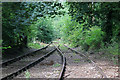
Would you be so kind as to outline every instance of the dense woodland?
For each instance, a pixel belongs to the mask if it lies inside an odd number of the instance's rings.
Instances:
[[[57,39],[61,39],[62,43],[67,43],[74,47],[81,47],[82,50],[87,51],[103,51],[111,54],[118,55],[120,52],[119,53],[120,35],[120,2],[99,2],[94,3],[90,2],[65,2],[63,3],[53,2],[8,2],[6,3],[2,3],[2,42],[3,50],[6,50],[10,48],[14,48],[16,47],[20,48],[24,47],[28,47],[29,42],[30,43],[34,44],[35,41],[39,41],[45,43],[49,43]]]

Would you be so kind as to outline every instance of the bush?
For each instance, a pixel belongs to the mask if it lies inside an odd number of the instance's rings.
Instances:
[[[79,25],[79,23],[75,21],[72,21],[70,16],[66,17],[63,19],[64,20],[63,22],[64,22],[64,25],[62,25],[62,29],[61,30],[62,30],[62,38],[65,42],[67,42],[71,44],[74,46],[76,45],[76,38],[75,38],[77,34],[75,33],[75,29],[77,25]],[[74,33],[75,33],[75,34]]]
[[[36,34],[35,39],[36,40],[38,40],[42,42],[47,43],[51,42],[54,38],[55,37],[53,33],[54,33],[53,24],[52,23],[52,19],[48,17],[45,18],[41,18],[32,25],[30,26],[35,27],[37,28],[33,30],[37,32],[34,34]],[[36,30],[36,29],[37,29],[38,30]]]
[[[74,21],[70,21],[70,18],[68,18],[66,22],[65,20],[65,24],[63,28],[64,36],[63,38],[73,46],[75,47],[80,46],[85,50],[86,50],[90,49],[89,50],[93,49],[91,50],[95,49],[99,49],[101,47],[103,39],[104,33],[101,29],[101,28],[97,26],[92,26],[94,27],[89,28],[86,26],[85,25],[86,23],[79,24],[78,22]]]
[[[119,50],[119,46],[117,42],[114,41],[113,40],[111,44],[107,44],[107,46],[105,48],[107,53],[110,53],[114,55],[120,55]]]
[[[101,31],[101,28],[97,26],[93,26],[91,29],[90,27],[88,31],[87,29],[85,32],[85,38],[84,43],[88,45],[89,47],[90,45],[89,49],[99,49],[101,46],[103,39],[104,33],[105,32]]]
[[[63,34],[62,35],[63,42],[64,41],[68,43],[72,46],[74,47],[81,46],[82,48],[83,49],[87,51],[87,50],[91,50],[92,48],[92,50],[99,49],[103,43],[102,43],[104,35],[105,35],[103,31],[102,31],[100,26],[87,26],[87,22],[81,23],[81,24],[72,19],[70,16],[68,16],[63,19],[64,26],[63,24],[61,30]]]
[[[35,48],[35,49],[39,49],[45,46],[43,45],[38,44],[40,43],[28,43],[28,47]]]

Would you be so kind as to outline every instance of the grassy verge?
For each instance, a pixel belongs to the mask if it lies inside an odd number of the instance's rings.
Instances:
[[[28,47],[35,48],[35,49],[39,49],[43,47],[44,47],[44,45],[37,43],[28,43]]]

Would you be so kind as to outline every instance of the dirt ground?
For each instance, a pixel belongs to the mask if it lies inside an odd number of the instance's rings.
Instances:
[[[62,65],[61,59],[60,55],[56,52],[54,53],[44,60],[35,66],[26,71],[15,78],[27,78],[25,77],[34,78],[58,78],[61,71]],[[27,77],[27,72],[29,74]]]
[[[97,71],[95,67],[89,62],[91,61],[86,60],[84,57],[80,56],[77,54],[67,49],[68,50],[64,50],[60,49],[63,51],[66,58],[67,63],[66,68],[65,74],[64,75],[64,79],[81,78],[102,78],[102,76],[99,71]],[[57,52],[54,53],[49,57],[44,60],[35,66],[24,72],[17,76],[16,78],[58,78],[61,71],[62,66],[60,54],[59,56]],[[105,74],[106,74],[107,78],[116,78],[117,80],[118,76],[118,65],[115,65],[113,61],[108,58],[107,56],[103,56],[98,54],[87,54],[94,62],[95,60],[96,65],[97,65],[102,69]],[[78,48],[75,49],[78,51],[80,51],[80,49]],[[87,53],[82,53],[85,54]]]
[[[83,57],[82,57],[75,53],[69,50],[68,51],[64,51],[65,53],[65,55],[67,59],[67,63],[65,75],[64,77],[67,78],[102,78],[102,76],[99,71],[97,71],[95,67],[88,61]],[[89,55],[87,54],[96,64],[97,65],[102,69],[105,74],[106,74],[107,78],[118,78],[118,65],[115,65],[113,61],[111,61],[107,56],[105,57],[104,55],[104,57],[100,55],[96,54],[89,54]],[[81,50],[77,48],[76,50],[79,51]]]
[[[69,50],[65,50],[67,51],[64,51],[64,54],[66,58],[67,63],[66,68],[66,70],[64,75],[64,79],[77,78],[102,78],[102,76],[99,71],[97,71],[95,67],[88,61],[83,57],[82,57],[75,53]],[[61,70],[61,65],[56,67],[54,66],[57,64],[61,64],[61,60],[59,55],[55,53],[55,54],[52,55],[45,60],[41,62],[41,63],[30,69],[28,71],[30,74],[30,78],[58,78],[59,74]],[[118,66],[117,66],[111,61],[107,58],[96,54],[89,54],[89,57],[96,62],[96,66],[97,65],[102,69],[105,74],[106,74],[107,78],[118,78]],[[25,72],[20,75],[16,77],[18,78],[25,78],[26,72]],[[77,49],[76,49],[76,50],[80,51]],[[53,60],[53,64],[52,62]]]

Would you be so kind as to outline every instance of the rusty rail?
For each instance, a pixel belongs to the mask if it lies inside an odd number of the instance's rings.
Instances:
[[[10,80],[14,78],[15,77],[28,69],[29,69],[37,64],[42,61],[46,58],[50,56],[55,50],[56,52],[56,48],[52,50],[45,55],[44,55],[38,59],[33,62],[32,62],[26,66],[25,66],[18,70],[12,73],[1,79],[2,80]]]
[[[59,80],[63,80],[64,79],[64,75],[66,67],[66,58],[63,53],[59,48],[59,45],[58,47],[53,44],[56,48],[62,58],[62,63],[63,63],[62,65],[62,69],[59,76]]]
[[[46,46],[40,49],[36,50],[32,52],[27,53],[23,55],[21,55],[12,59],[9,60],[4,62],[1,64],[3,68],[4,67],[8,66],[8,65],[20,60],[28,56],[33,55],[33,53],[35,53],[42,50],[47,48],[51,43]]]
[[[105,74],[99,66],[97,66],[95,62],[87,56],[86,55],[79,52],[74,49],[71,48],[66,45],[63,45],[72,51],[80,55],[80,56],[84,56],[86,59],[90,60],[90,61],[95,68],[96,68],[96,71],[97,69],[102,76],[102,78],[106,78],[106,80],[109,80]]]

